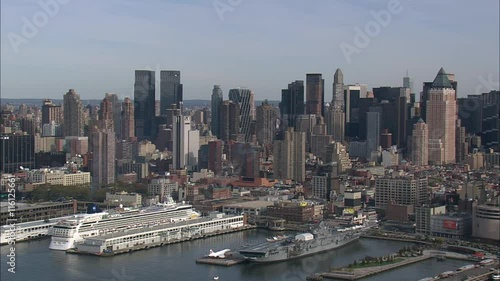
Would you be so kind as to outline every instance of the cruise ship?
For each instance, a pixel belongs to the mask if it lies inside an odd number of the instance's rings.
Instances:
[[[0,231],[0,245],[6,244],[12,241],[19,242],[26,241],[43,237],[49,235],[49,229],[54,225],[61,220],[67,219],[72,216],[67,216],[65,217],[60,217],[42,220],[20,223],[15,223],[15,225],[11,225],[9,224],[1,226]]]
[[[166,203],[162,203],[149,207],[131,210],[125,212],[111,211],[102,212],[91,214],[79,214],[58,222],[50,229],[49,233],[52,237],[49,249],[56,250],[67,250],[75,247],[75,243],[83,241],[86,238],[120,232],[126,232],[131,230],[144,228],[199,218],[201,215],[192,208],[192,206],[184,203],[176,203],[171,199]]]
[[[250,262],[261,263],[267,263],[284,261],[303,257],[336,249],[355,241],[365,232],[373,226],[373,223],[365,222],[361,225],[355,225],[336,227],[328,226],[325,222],[321,222],[318,226],[312,229],[310,233],[300,233],[281,242],[266,242],[243,248],[238,252]]]

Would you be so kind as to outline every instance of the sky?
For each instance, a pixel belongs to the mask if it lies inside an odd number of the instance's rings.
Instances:
[[[221,85],[226,99],[229,89],[241,86],[253,89],[256,100],[269,99],[279,101],[282,89],[295,80],[305,80],[307,73],[322,73],[325,80],[325,100],[331,100],[333,74],[338,67],[343,70],[345,84],[364,83],[370,88],[382,86],[402,86],[402,79],[407,71],[414,82],[414,92],[420,93],[423,81],[432,81],[442,66],[448,73],[454,73],[458,82],[458,97],[499,88],[499,0],[472,1],[468,0],[368,0],[364,1],[344,0],[74,0],[1,0],[1,94],[3,98],[60,98],[70,89],[75,89],[83,99],[100,99],[108,92],[117,94],[120,98],[133,96],[134,69],[148,69],[157,71],[157,81],[160,70],[180,70],[184,91],[184,99],[209,99],[214,84]],[[159,100],[159,80],[155,97]]]

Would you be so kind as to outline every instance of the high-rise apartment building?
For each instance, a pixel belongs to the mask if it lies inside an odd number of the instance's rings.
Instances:
[[[63,113],[61,105],[57,105],[52,103],[51,99],[47,99],[43,101],[42,110],[42,126],[45,124],[50,124],[53,122],[56,124],[61,124],[62,118],[62,113]]]
[[[482,105],[482,132],[481,136],[482,142],[486,148],[492,148],[495,152],[500,152],[500,91],[491,91],[488,93],[484,93],[481,95]]]
[[[274,153],[274,177],[277,179],[292,179],[299,182],[303,182],[305,179],[305,160],[306,138],[306,134],[302,132],[295,132],[292,128],[288,128],[284,136],[284,140],[274,141],[273,151]]]
[[[323,116],[324,98],[324,81],[322,78],[322,74],[307,74],[306,77],[306,114],[314,114]]]
[[[212,134],[218,137],[220,137],[220,124],[221,112],[220,114],[221,107],[223,100],[223,92],[219,85],[214,85],[211,98],[211,130]]]
[[[239,133],[243,135],[245,142],[251,142],[252,139],[251,126],[252,121],[255,120],[255,110],[254,93],[250,89],[242,88],[235,89],[231,89],[229,92],[229,100],[230,100],[239,105],[240,115],[240,124]]]
[[[99,114],[99,129],[102,129],[108,131],[113,131],[113,133],[115,129],[114,116],[114,103],[111,96],[107,94],[106,94],[105,98],[101,101],[98,116]]]
[[[160,72],[160,115],[166,115],[167,109],[171,108],[171,104],[176,104],[180,109],[180,104],[183,100],[183,86],[181,83],[181,75],[180,71],[174,70],[164,70]]]
[[[223,145],[223,141],[219,140],[213,140],[215,141],[210,141],[208,144],[209,149],[208,150],[208,169],[212,171],[213,171],[216,176],[220,176],[222,173],[222,163]]]
[[[122,124],[121,135],[122,139],[126,140],[130,140],[130,139],[135,137],[135,131],[134,110],[134,105],[131,99],[127,97],[124,100],[122,107]]]
[[[173,169],[177,170],[183,169],[188,165],[187,160],[188,151],[189,147],[189,132],[191,129],[191,125],[190,118],[191,117],[187,116],[178,115],[174,117],[173,132],[172,130],[173,138]]]
[[[283,122],[286,122],[286,126],[291,127],[295,127],[295,120],[297,116],[304,114],[304,81],[298,80],[289,84],[287,89],[283,89],[281,94],[280,111],[281,117]]]
[[[115,182],[115,169],[116,147],[116,140],[114,132],[112,130],[100,129],[94,128],[91,134],[92,152],[92,183],[96,186],[111,184]]]
[[[346,147],[342,143],[338,142],[332,142],[325,147],[326,151],[326,156],[325,163],[329,164],[332,163],[337,163],[337,174],[343,173],[352,168],[352,164],[348,154]]]
[[[367,115],[367,137],[366,141],[367,147],[367,159],[370,159],[371,152],[377,151],[380,145],[381,125],[381,117],[382,113],[380,108],[370,108],[370,111],[366,113]]]
[[[429,133],[427,124],[421,119],[413,126],[411,141],[411,160],[415,166],[427,166],[429,161],[428,155],[429,151],[428,143],[429,137]]]
[[[256,134],[257,140],[260,144],[267,145],[272,144],[274,138],[276,133],[276,128],[278,119],[278,115],[276,109],[272,106],[265,100],[261,106],[257,107],[256,114],[258,117],[256,120]]]
[[[80,96],[76,93],[74,89],[70,89],[64,96],[63,101],[64,101],[63,106],[64,106],[63,110],[64,114],[63,131],[64,136],[83,136],[83,108]]]
[[[427,119],[426,121],[429,127],[429,140],[442,140],[444,151],[444,159],[440,158],[438,153],[429,152],[429,161],[437,164],[454,163],[456,159],[455,141],[456,131],[455,127],[457,118],[457,112],[456,93],[445,71],[441,68],[428,92],[427,101]]]
[[[150,138],[153,134],[153,128],[155,113],[155,72],[146,70],[136,70],[135,73],[134,96],[134,108],[135,130],[135,135],[140,139],[145,139]]]

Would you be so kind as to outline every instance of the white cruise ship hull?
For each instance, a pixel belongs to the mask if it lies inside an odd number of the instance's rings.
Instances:
[[[67,250],[75,247],[75,240],[74,238],[70,238],[56,237],[52,236],[51,242],[49,246],[49,249],[54,250],[58,250],[65,251]]]

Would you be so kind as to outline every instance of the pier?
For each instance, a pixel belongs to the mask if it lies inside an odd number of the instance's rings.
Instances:
[[[244,216],[230,216],[221,214],[217,214],[216,216],[163,225],[148,228],[138,229],[126,232],[109,234],[105,235],[86,238],[82,243],[77,243],[75,249],[66,251],[68,253],[93,255],[98,256],[109,256],[171,244],[218,235],[240,231],[255,228],[244,223]]]

